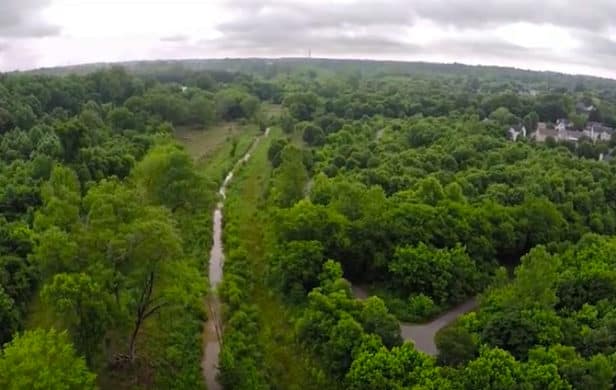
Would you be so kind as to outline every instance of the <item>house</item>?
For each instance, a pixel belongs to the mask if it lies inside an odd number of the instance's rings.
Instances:
[[[538,142],[545,142],[548,137],[552,137],[555,141],[561,141],[578,142],[582,137],[586,137],[594,142],[601,141],[610,141],[616,130],[615,130],[598,122],[588,122],[584,130],[575,130],[572,123],[565,119],[559,119],[553,128],[542,122],[538,123],[536,131],[530,136]]]
[[[574,128],[573,127],[573,123],[566,119],[558,119],[556,123],[556,127],[555,128],[559,131],[563,131]]]
[[[558,130],[551,128],[544,122],[538,122],[536,131],[530,136],[538,142],[544,142],[550,137],[557,141],[558,137]]]
[[[558,140],[562,141],[577,142],[585,135],[582,131],[574,130],[561,130],[563,131],[558,131]]]
[[[572,123],[565,119],[559,119],[555,127],[549,126],[543,122],[539,122],[536,130],[531,137],[538,142],[544,142],[550,137],[557,141],[564,141],[577,142],[580,138],[584,136],[584,133],[573,129]]]
[[[611,149],[607,154],[603,154],[603,152],[600,156],[600,161],[603,161],[608,162],[612,160],[614,156],[613,155],[614,149]]]
[[[524,125],[518,125],[510,127],[508,131],[508,136],[511,140],[515,142],[518,138],[520,135],[524,138],[528,137],[527,136],[527,131]]]
[[[588,122],[584,131],[582,132],[587,136],[594,141],[592,142],[601,141],[607,141],[611,140],[612,136],[614,133],[614,129],[610,127],[606,126],[601,123],[597,122]]]
[[[575,107],[576,107],[576,112],[579,114],[589,114],[597,109],[592,105],[587,106],[582,102],[578,102]]]

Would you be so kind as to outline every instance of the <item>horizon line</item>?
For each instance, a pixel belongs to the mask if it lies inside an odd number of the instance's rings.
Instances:
[[[0,71],[0,75],[4,74],[23,73],[31,73],[39,71],[44,71],[68,69],[73,68],[101,66],[122,66],[123,64],[140,63],[171,62],[206,61],[225,61],[260,60],[280,61],[283,60],[302,60],[307,62],[324,61],[367,62],[377,63],[443,65],[458,65],[471,68],[493,68],[507,70],[512,70],[521,72],[544,73],[574,77],[582,77],[610,81],[616,81],[616,78],[582,73],[572,73],[547,69],[540,69],[524,68],[512,66],[483,63],[474,64],[456,61],[448,62],[417,60],[384,59],[364,58],[332,57],[277,56],[248,56],[244,57],[240,56],[236,57],[226,56],[228,57],[202,57],[168,58],[100,61],[38,67]]]

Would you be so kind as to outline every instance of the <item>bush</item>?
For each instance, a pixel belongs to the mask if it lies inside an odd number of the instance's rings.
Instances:
[[[426,321],[435,315],[440,312],[441,308],[435,304],[431,298],[423,294],[411,296],[407,301],[390,293],[385,293],[382,297],[385,301],[391,313],[395,315],[399,320],[405,322],[418,323]]]
[[[478,345],[477,341],[470,332],[459,323],[456,323],[443,329],[437,333],[435,340],[439,353],[438,358],[439,364],[456,367],[465,364],[478,356]]]
[[[423,294],[419,294],[410,298],[408,304],[408,308],[409,316],[412,322],[419,322],[427,320],[434,315],[439,312],[439,309],[431,298]]]

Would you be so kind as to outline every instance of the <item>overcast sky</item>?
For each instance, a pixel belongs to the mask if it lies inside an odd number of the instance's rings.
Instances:
[[[0,71],[93,62],[150,59],[307,56],[309,49],[314,57],[414,60],[512,66],[521,68],[590,74],[616,78],[616,26],[616,0],[588,0],[574,4],[567,0],[261,0],[0,0]]]

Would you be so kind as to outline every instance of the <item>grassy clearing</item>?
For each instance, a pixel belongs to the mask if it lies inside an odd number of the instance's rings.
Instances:
[[[261,133],[255,124],[244,124],[237,122],[222,122],[206,129],[202,128],[177,127],[175,135],[176,139],[196,161],[201,171],[208,177],[219,183],[223,181],[225,175],[231,170],[235,162],[248,151],[254,137]],[[282,112],[282,106],[263,102],[262,109],[267,116],[276,117]]]
[[[181,128],[176,131],[176,140],[185,147],[187,151],[196,161],[200,171],[217,183],[221,182],[226,174],[233,166],[236,160],[246,153],[254,137],[259,134],[258,127],[252,124],[244,125],[234,122],[225,122],[212,127],[206,130],[200,129],[191,129]]]
[[[186,149],[191,156],[197,160],[201,159],[214,152],[227,142],[227,140],[241,133],[241,126],[236,122],[223,122],[207,128],[177,127],[174,136]]]
[[[280,105],[269,103],[263,103],[262,105],[262,109],[265,114],[269,116],[275,117],[279,116],[282,112],[283,110],[282,105]]]
[[[232,169],[234,165],[249,149],[255,136],[260,132],[254,127],[250,127],[240,134],[230,139],[212,154],[198,161],[198,166],[201,172],[216,182],[221,183],[224,179],[225,175]]]

